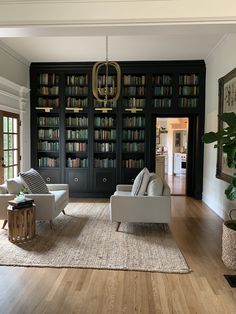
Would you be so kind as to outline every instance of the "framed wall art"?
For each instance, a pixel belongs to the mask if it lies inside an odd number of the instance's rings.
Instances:
[[[223,77],[219,79],[219,115],[226,112],[236,112],[236,68]],[[216,177],[230,183],[233,174],[236,170],[233,168],[229,168],[227,165],[227,154],[223,153],[222,148],[218,148],[217,155],[217,164]],[[218,130],[221,130],[226,124],[219,120],[218,125]]]

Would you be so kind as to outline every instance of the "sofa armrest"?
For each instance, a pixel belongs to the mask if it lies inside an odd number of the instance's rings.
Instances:
[[[0,194],[0,219],[3,220],[7,219],[7,213],[8,201],[12,200],[16,197],[15,196],[14,194]]]
[[[116,186],[116,190],[118,191],[122,191],[131,192],[132,190],[132,185],[122,185],[120,184]]]
[[[47,186],[50,192],[51,191],[64,190],[69,191],[69,187],[68,184],[47,184]]]

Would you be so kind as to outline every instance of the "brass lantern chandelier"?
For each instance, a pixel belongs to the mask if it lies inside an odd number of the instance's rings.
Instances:
[[[121,86],[121,72],[119,64],[117,62],[108,60],[108,36],[106,36],[106,57],[105,61],[96,62],[93,67],[92,74],[92,91],[94,96],[98,102],[103,103],[103,108],[108,108],[111,104],[116,102],[119,98]]]

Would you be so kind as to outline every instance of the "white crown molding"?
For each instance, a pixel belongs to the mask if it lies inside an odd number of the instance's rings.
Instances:
[[[9,55],[16,60],[24,65],[28,67],[30,66],[30,61],[26,59],[21,55],[19,54],[15,51],[2,41],[0,39],[0,50],[4,51],[5,53]]]
[[[217,43],[210,51],[205,58],[206,61],[213,53],[214,53],[216,49],[224,43],[229,36],[229,34],[224,34],[226,35],[223,35],[219,41]]]
[[[0,105],[5,107],[9,109],[10,108],[16,110],[22,111],[26,111],[26,108],[29,107],[29,95],[30,89],[27,88],[23,86],[17,84],[11,81],[4,78],[5,77],[0,77]]]

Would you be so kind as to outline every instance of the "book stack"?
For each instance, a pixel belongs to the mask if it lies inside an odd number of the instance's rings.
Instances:
[[[15,199],[8,202],[8,203],[12,208],[12,210],[26,208],[32,207],[34,202],[34,200],[29,198],[25,198],[24,200],[20,201],[16,201]]]

